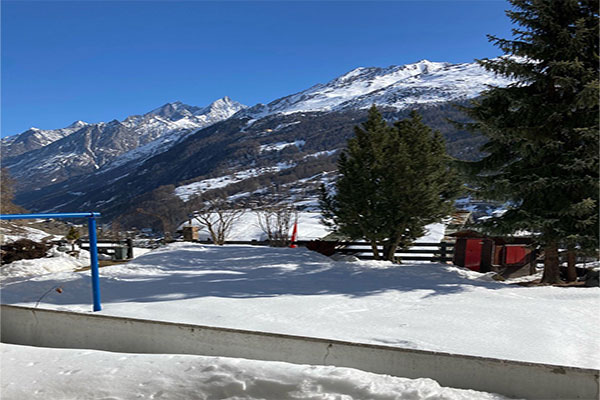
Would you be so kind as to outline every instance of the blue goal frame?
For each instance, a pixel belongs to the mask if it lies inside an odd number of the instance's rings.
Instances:
[[[98,256],[96,226],[96,217],[100,217],[100,213],[94,212],[89,212],[85,213],[53,213],[31,214],[8,214],[0,215],[0,220],[27,219],[45,219],[54,218],[58,219],[79,218],[88,218],[88,228],[90,244],[91,271],[92,285],[93,311],[101,311],[100,287],[99,283]]]

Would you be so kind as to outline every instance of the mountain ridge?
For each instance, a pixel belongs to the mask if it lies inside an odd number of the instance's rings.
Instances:
[[[30,187],[43,187],[55,182],[65,180],[77,175],[93,172],[124,154],[162,138],[162,146],[168,146],[195,130],[202,128],[229,117],[246,106],[225,97],[217,100],[206,107],[189,106],[180,102],[168,103],[146,114],[129,116],[121,121],[115,120],[90,124],[77,121],[68,127],[55,130],[29,130],[19,135],[2,139],[1,146],[3,165],[9,168],[19,184],[18,189]],[[135,156],[146,157],[161,149],[146,149],[151,152],[138,151],[135,155],[130,154],[128,161]],[[169,113],[165,110],[174,108],[179,111]],[[30,148],[25,151],[13,151],[22,148]],[[36,138],[33,142],[30,137]]]

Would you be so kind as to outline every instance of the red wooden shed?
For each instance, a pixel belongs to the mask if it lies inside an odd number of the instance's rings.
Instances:
[[[454,249],[453,264],[481,272],[487,272],[494,271],[506,278],[526,275],[536,273],[535,261],[537,255],[531,238],[521,237],[506,238],[502,237],[491,237],[475,231],[459,231],[448,236],[456,238]]]

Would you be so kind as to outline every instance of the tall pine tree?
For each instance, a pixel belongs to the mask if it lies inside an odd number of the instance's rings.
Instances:
[[[321,203],[325,222],[334,227],[337,232],[352,239],[370,241],[375,258],[397,261],[394,255],[397,249],[407,247],[417,238],[423,235],[425,226],[439,220],[452,211],[452,200],[458,192],[460,185],[454,172],[449,169],[443,138],[424,124],[418,114],[413,112],[409,118],[389,126],[374,106],[369,111],[368,120],[360,127],[355,127],[355,137],[349,140],[347,148],[338,161],[339,176],[334,194],[323,193]],[[382,255],[378,250],[377,245],[383,246]]]
[[[598,0],[509,0],[513,8],[506,13],[518,27],[513,30],[513,39],[488,38],[506,54],[497,59],[479,61],[486,69],[514,78],[515,83],[505,88],[491,88],[464,111],[475,121],[467,126],[474,131],[483,133],[489,140],[481,149],[487,155],[480,161],[466,164],[472,182],[484,198],[508,200],[511,205],[506,214],[491,220],[489,226],[498,232],[509,234],[519,230],[526,230],[535,234],[545,251],[545,268],[542,282],[555,283],[559,281],[558,248],[598,248],[598,202],[599,186],[598,139],[599,111],[598,107],[599,37]]]

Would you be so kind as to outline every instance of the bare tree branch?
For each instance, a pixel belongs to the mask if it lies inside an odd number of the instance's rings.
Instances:
[[[245,209],[239,207],[235,207],[222,199],[209,200],[207,205],[201,210],[195,213],[193,216],[200,224],[206,227],[211,237],[212,242],[217,245],[223,245],[228,237],[235,222],[237,222],[245,212]]]
[[[290,231],[294,223],[297,221],[298,213],[294,206],[290,204],[284,204],[280,203],[270,205],[259,210],[255,211],[260,229],[266,234],[271,246],[278,247],[284,247],[290,244]]]

